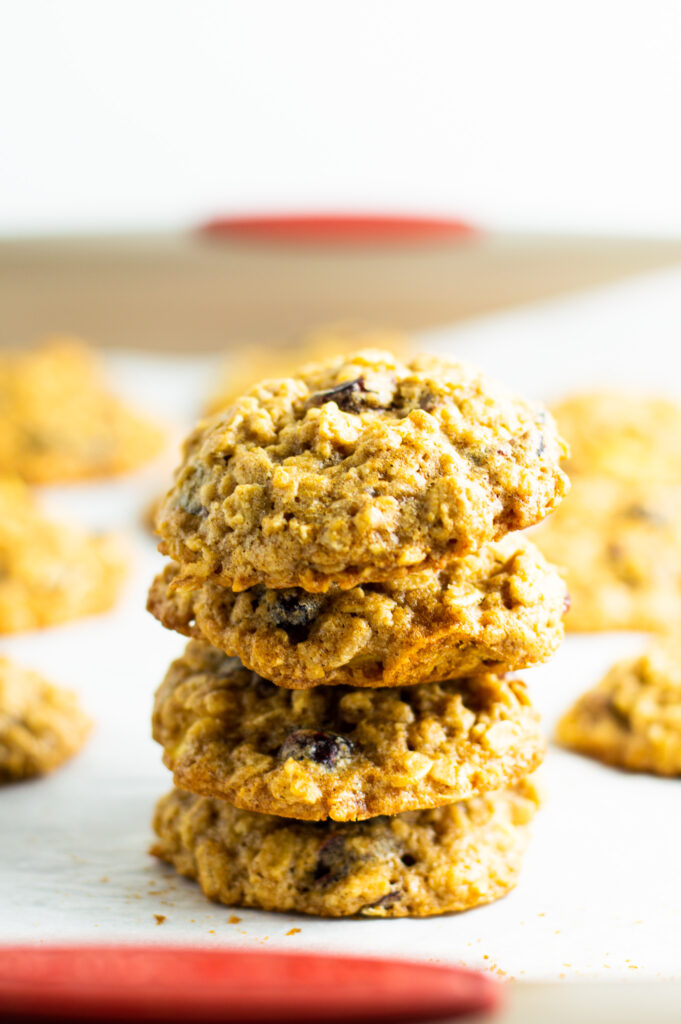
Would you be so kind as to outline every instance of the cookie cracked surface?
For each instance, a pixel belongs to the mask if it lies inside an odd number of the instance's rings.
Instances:
[[[152,735],[164,747],[164,763],[173,771],[175,784],[194,793],[223,798],[244,809],[302,819],[347,821],[443,805],[512,784],[535,768],[543,758],[544,743],[523,682],[491,675],[403,688],[358,689],[339,686],[290,691],[273,685],[205,643],[191,641],[182,657],[173,663],[155,697]]]
[[[126,571],[124,549],[116,536],[89,533],[83,529],[46,519],[26,487],[19,479],[0,476],[0,633],[45,627],[109,609],[117,599]]]
[[[479,553],[452,560],[444,569],[417,569],[397,579],[343,590],[334,586],[323,594],[311,594],[299,589],[270,590],[259,586],[237,594],[210,580],[199,581],[195,589],[177,588],[178,566],[170,565],[153,581],[148,608],[167,628],[204,640],[228,654],[238,656],[245,665],[280,686],[293,689],[342,684],[360,687],[400,686],[454,678],[480,672],[501,673],[545,661],[557,648],[563,636],[562,617],[566,600],[565,584],[528,539],[514,535],[485,546]]]
[[[668,640],[653,645],[649,651],[637,658],[620,661],[613,666],[598,685],[580,697],[560,721],[556,730],[556,738],[561,744],[614,766],[666,776],[681,776],[681,643]]]
[[[42,775],[56,768],[80,750],[91,730],[91,722],[81,709],[74,694],[48,682],[37,673],[18,666],[6,658],[0,658],[0,784]]]
[[[15,473],[32,483],[49,483],[117,474],[135,468],[159,453],[163,443],[163,434],[153,423],[130,408],[110,391],[95,357],[82,343],[70,338],[54,338],[31,350],[0,354],[0,473]]]
[[[467,366],[424,357],[403,365],[388,353],[369,350],[307,368],[297,377],[261,383],[223,412],[200,424],[186,443],[184,460],[157,518],[161,550],[179,563],[185,577],[211,578],[239,591],[260,583],[271,588],[300,587],[311,592],[387,579],[414,566],[438,564],[544,518],[567,490],[567,479],[558,464],[566,449],[544,408],[508,396]]]

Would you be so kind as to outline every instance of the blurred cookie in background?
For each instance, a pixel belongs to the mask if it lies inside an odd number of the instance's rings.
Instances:
[[[53,522],[45,517],[26,485],[16,477],[0,477],[0,633],[4,633],[45,627],[110,609],[117,600],[126,571],[126,560],[122,543],[113,535],[99,535],[69,524]]]
[[[566,466],[568,474],[601,476],[630,483],[681,483],[681,405],[668,398],[614,391],[596,391],[575,394],[566,398],[552,409],[563,436],[570,446],[570,458]]]
[[[622,660],[613,666],[598,685],[583,695],[559,722],[555,735],[560,744],[614,766],[666,776],[681,776],[681,643],[670,638],[655,644],[641,657]]]
[[[264,343],[257,347],[251,344],[230,355],[223,366],[215,392],[209,397],[204,410],[206,415],[219,411],[246,392],[259,380],[273,378],[285,377],[307,363],[322,361],[332,355],[344,355],[363,348],[387,349],[404,359],[412,350],[411,338],[399,331],[346,321],[316,327],[283,345],[270,346]]]
[[[681,622],[681,485],[633,485],[603,478],[574,476],[570,494],[550,518],[532,531],[532,538],[547,558],[558,566],[566,580],[572,605],[564,623],[568,630],[584,631],[617,629],[664,630],[670,622]]]
[[[49,483],[110,476],[134,469],[157,455],[165,442],[162,430],[150,420],[130,407],[110,390],[103,368],[96,356],[80,341],[66,337],[54,337],[29,350],[3,352],[0,356],[0,472],[17,474],[30,483]]]
[[[82,749],[93,725],[72,692],[53,685],[37,673],[16,665],[6,658],[0,658],[0,784],[47,774]]]

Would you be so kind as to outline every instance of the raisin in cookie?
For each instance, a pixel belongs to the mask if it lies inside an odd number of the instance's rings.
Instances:
[[[7,659],[0,657],[0,782],[4,783],[42,775],[56,768],[81,749],[91,729],[91,722],[82,711],[74,694],[51,684],[36,673],[15,665]]]
[[[208,898],[231,905],[336,917],[348,916],[383,917],[425,916],[465,910],[501,898],[516,884],[529,834],[529,824],[538,806],[537,791],[528,779],[515,787],[433,810],[409,812],[392,817],[378,817],[366,822],[341,824],[300,822],[240,810],[221,800],[198,797],[177,789],[159,800],[153,824],[159,839],[151,851],[183,874],[197,880]]]
[[[567,489],[567,479],[557,464],[566,451],[551,417],[539,407],[505,395],[469,367],[425,357],[404,365],[388,353],[369,350],[306,368],[296,378],[264,381],[224,412],[200,424],[186,444],[184,460],[156,520],[162,551],[177,560],[185,577],[212,578],[238,591],[260,583],[270,588],[301,587],[309,591],[325,591],[333,582],[344,588],[363,582],[385,580],[413,566],[436,564],[478,548],[485,542],[538,521],[553,509]]]
[[[162,447],[163,435],[155,425],[131,409],[109,390],[100,367],[92,354],[82,343],[66,338],[54,338],[36,349],[25,352],[11,352],[0,355],[0,472],[17,474],[30,482],[47,483],[116,474],[136,467],[157,454]]]
[[[554,409],[554,414],[570,448],[570,458],[567,468],[570,473],[608,477],[632,483],[681,483],[681,404],[660,396],[647,396],[614,391],[575,394],[567,398]]]
[[[260,346],[244,345],[239,352],[230,352],[221,371],[217,386],[205,406],[206,416],[224,409],[264,378],[283,377],[296,373],[299,367],[312,362],[317,363],[334,356],[343,355],[365,348],[387,349],[404,359],[411,347],[410,339],[400,332],[351,322],[338,322],[319,326],[289,340],[288,344],[270,345],[264,342]]]
[[[561,744],[615,766],[667,776],[681,776],[681,644],[671,641],[657,643],[643,656],[616,663],[597,686],[583,695],[561,720],[556,731],[556,737]]]
[[[194,793],[226,799],[243,809],[309,820],[353,820],[437,806],[510,785],[536,767],[545,753],[536,715],[521,681],[484,675],[469,679],[401,688],[357,689],[338,686],[292,691],[277,687],[203,642],[191,641],[182,657],[173,663],[155,697],[153,736],[164,748],[164,763],[173,771],[175,784]]]
[[[93,535],[71,525],[52,522],[44,517],[25,485],[19,479],[0,476],[0,633],[44,627],[109,609],[117,599],[126,570],[124,553],[117,537]]]
[[[575,478],[570,496],[550,519],[533,532],[533,538],[549,560],[556,563],[565,576],[571,599],[571,610],[565,621],[568,630],[638,629],[661,630],[670,623],[681,621],[681,485],[636,485],[596,478]]]
[[[237,594],[209,580],[200,581],[194,590],[176,586],[178,568],[171,564],[156,578],[150,592],[148,608],[167,628],[204,640],[228,654],[237,655],[246,666],[280,686],[298,690],[322,684],[370,687],[409,685],[485,672],[501,673],[547,660],[560,644],[566,593],[564,582],[529,540],[514,534],[483,547],[479,553],[450,561],[444,569],[418,569],[394,580],[342,590],[333,585],[325,594],[312,594],[300,589],[269,590],[259,586]]]

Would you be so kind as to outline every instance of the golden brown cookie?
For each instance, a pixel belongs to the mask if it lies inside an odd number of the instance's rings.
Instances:
[[[278,685],[293,689],[342,684],[360,687],[402,686],[487,672],[501,673],[546,661],[561,643],[566,585],[530,541],[514,533],[483,548],[479,553],[451,561],[444,569],[417,569],[395,580],[342,590],[335,586],[322,594],[311,594],[299,589],[268,590],[261,585],[237,594],[209,580],[199,581],[196,590],[173,586],[179,574],[176,565],[170,565],[153,581],[148,608],[167,628],[207,641]]]
[[[569,444],[571,455],[566,469],[571,474],[602,476],[636,484],[651,483],[681,483],[681,405],[668,398],[615,391],[597,391],[572,395],[556,406],[554,412],[561,432]]]
[[[41,775],[53,770],[80,750],[91,730],[91,722],[83,712],[75,695],[71,692],[52,685],[36,673],[17,666],[5,658],[0,658],[0,784]]]
[[[124,554],[119,539],[109,535],[94,535],[73,526],[53,522],[45,518],[24,484],[19,479],[0,476],[0,633],[44,627],[107,610],[116,602],[126,570]]]
[[[615,766],[667,776],[681,776],[681,646],[677,640],[656,643],[645,655],[616,663],[597,686],[583,695],[559,722],[555,737],[563,745]]]
[[[157,427],[111,393],[94,356],[82,343],[68,338],[55,338],[32,350],[0,354],[0,473],[15,473],[30,482],[43,483],[112,475],[135,468],[157,454],[163,444],[163,435]]]
[[[183,874],[197,880],[207,898],[231,905],[336,917],[348,916],[383,917],[426,916],[464,910],[501,898],[516,884],[529,834],[529,825],[538,805],[536,790],[528,779],[513,788],[433,810],[409,812],[393,817],[378,817],[362,823],[302,822],[239,810],[224,801],[198,797],[177,789],[159,800],[153,824],[159,839],[151,851]]]
[[[206,404],[205,412],[207,416],[227,407],[261,380],[274,377],[279,378],[288,376],[307,363],[319,362],[334,356],[349,354],[362,348],[387,349],[404,359],[411,347],[410,338],[398,331],[350,322],[337,322],[316,327],[293,339],[285,346],[262,343],[256,346],[246,343],[238,351],[230,352],[221,371],[216,389]]]
[[[387,352],[368,350],[307,368],[298,377],[264,382],[223,412],[199,425],[186,444],[184,461],[156,521],[163,551],[180,564],[185,577],[212,578],[238,591],[260,583],[270,588],[295,587],[324,592],[333,582],[344,588],[387,579],[416,566],[439,564],[543,518],[555,507],[567,489],[567,480],[557,464],[566,451],[551,417],[540,407],[506,395],[469,367],[425,357],[404,365]]]
[[[553,516],[532,533],[532,538],[550,561],[556,564],[565,577],[571,600],[571,609],[565,620],[567,630],[645,629],[664,630],[668,624],[681,621],[681,485],[636,485],[595,478],[575,478],[570,495]]]
[[[155,698],[152,735],[164,747],[164,763],[173,771],[175,784],[198,794],[227,799],[242,809],[308,820],[353,820],[438,806],[512,784],[540,764],[545,750],[536,712],[531,708],[523,682],[491,675],[404,688],[358,689],[339,686],[290,691],[273,685],[205,643],[191,641],[182,657],[173,663]]]

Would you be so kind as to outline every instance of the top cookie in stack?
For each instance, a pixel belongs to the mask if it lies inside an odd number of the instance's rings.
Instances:
[[[469,367],[425,356],[404,365],[387,352],[367,350],[303,368],[297,377],[263,382],[222,412],[200,424],[188,440],[182,465],[157,517],[162,550],[175,560],[151,587],[150,609],[167,627],[204,639],[279,685],[294,688],[341,683],[356,686],[405,685],[462,676],[477,671],[505,671],[545,660],[560,643],[565,589],[558,576],[529,541],[503,535],[538,522],[557,505],[568,486],[558,462],[566,453],[551,417],[542,408],[509,396]]]
[[[362,583],[392,579],[414,567],[439,566],[509,532],[535,524],[551,512],[567,490],[567,479],[557,463],[567,452],[545,410],[505,394],[469,367],[429,357],[403,364],[387,353],[370,350],[304,368],[297,377],[261,383],[223,412],[200,424],[188,441],[175,484],[159,511],[157,527],[162,539],[161,550],[179,562],[181,578],[211,579],[238,592],[261,583],[268,588],[299,587],[310,592],[326,592],[333,583],[344,589]]]

